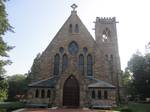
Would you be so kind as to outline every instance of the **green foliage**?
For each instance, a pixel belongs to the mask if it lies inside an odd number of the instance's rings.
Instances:
[[[150,97],[150,54],[146,54],[145,56],[137,54],[134,54],[128,63],[128,67],[127,68],[130,73],[132,73],[132,81],[131,85],[132,87],[132,91],[134,91],[135,95],[134,93],[134,97],[136,95],[140,97],[141,99],[145,99],[146,97]]]
[[[21,98],[26,96],[27,91],[28,87],[28,81],[25,75],[24,75],[19,74],[15,75],[8,77],[8,82],[9,86],[8,91],[8,100],[11,101],[15,101],[21,99]]]
[[[0,101],[3,101],[7,99],[7,93],[8,89],[7,91],[8,85],[7,80],[1,80],[0,83]]]
[[[123,104],[119,106],[118,107],[113,109],[114,110],[116,110],[122,112],[150,112],[150,104],[149,104],[135,103],[131,102],[127,104]]]
[[[8,111],[9,110],[10,111],[16,109],[23,108],[25,105],[23,103],[17,102],[0,102],[0,109],[5,109]],[[1,110],[0,111],[1,112]]]
[[[7,16],[7,15],[5,7],[5,4],[4,3],[8,0],[0,0],[0,57],[8,57],[8,51],[12,49],[13,47],[6,44],[8,43],[4,42],[3,37],[6,32],[9,31],[13,32],[12,28],[13,30],[12,25],[11,27],[8,21]],[[3,67],[8,64],[10,64],[10,60],[6,60],[0,59],[0,77],[3,77],[3,75],[5,72],[4,68]]]
[[[38,78],[37,74],[39,74],[40,70],[40,60],[41,54],[39,52],[34,60],[33,64],[31,68],[31,72],[28,73],[28,77],[30,81],[34,81],[34,78],[35,80],[37,76]]]

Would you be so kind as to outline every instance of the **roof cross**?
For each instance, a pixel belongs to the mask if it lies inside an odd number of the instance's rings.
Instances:
[[[73,10],[74,12],[75,10],[78,6],[76,4],[72,4],[74,5],[71,5],[71,7]]]

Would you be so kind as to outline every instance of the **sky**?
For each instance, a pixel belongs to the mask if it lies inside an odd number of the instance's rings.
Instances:
[[[10,45],[15,46],[15,48],[9,52],[10,57],[8,59],[12,60],[13,63],[11,65],[4,67],[7,71],[6,75],[22,74],[27,73],[30,69],[32,65],[34,59],[38,53],[42,53],[54,37],[64,23],[70,15],[71,11],[72,10],[70,6],[74,3],[78,5],[77,13],[80,18],[92,35],[95,38],[94,30],[92,30],[94,27],[94,22],[97,17],[115,17],[119,23],[117,23],[117,28],[119,51],[122,71],[126,67],[128,62],[133,54],[138,50],[144,54],[145,52],[145,46],[150,40],[150,5],[149,7],[150,1],[148,0],[11,0],[6,3],[6,9],[8,14],[8,18],[10,23],[14,28],[15,33],[7,32],[5,35],[4,40]]]

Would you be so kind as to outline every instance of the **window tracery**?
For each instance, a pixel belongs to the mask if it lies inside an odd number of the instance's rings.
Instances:
[[[110,40],[111,34],[110,30],[107,28],[106,27],[102,34],[102,41],[104,42],[108,42]]]
[[[69,53],[72,55],[73,55],[77,54],[79,49],[78,44],[74,41],[73,41],[69,44],[68,49]]]

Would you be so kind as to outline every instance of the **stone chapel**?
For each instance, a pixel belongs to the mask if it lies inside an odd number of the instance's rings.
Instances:
[[[71,7],[73,8],[70,15],[66,21],[53,39],[42,54],[39,56],[38,65],[37,71],[33,73],[32,68],[29,77],[31,81],[29,85],[28,95],[28,99],[31,103],[42,104],[48,104],[53,106],[64,107],[62,106],[69,107],[87,107],[92,105],[107,106],[112,106],[116,105],[116,102],[118,98],[121,77],[120,74],[121,69],[120,66],[120,61],[118,49],[117,33],[116,26],[116,21],[115,17],[111,18],[97,17],[95,23],[95,37],[94,39],[80,19],[77,14],[76,7],[77,7],[74,3]]]

